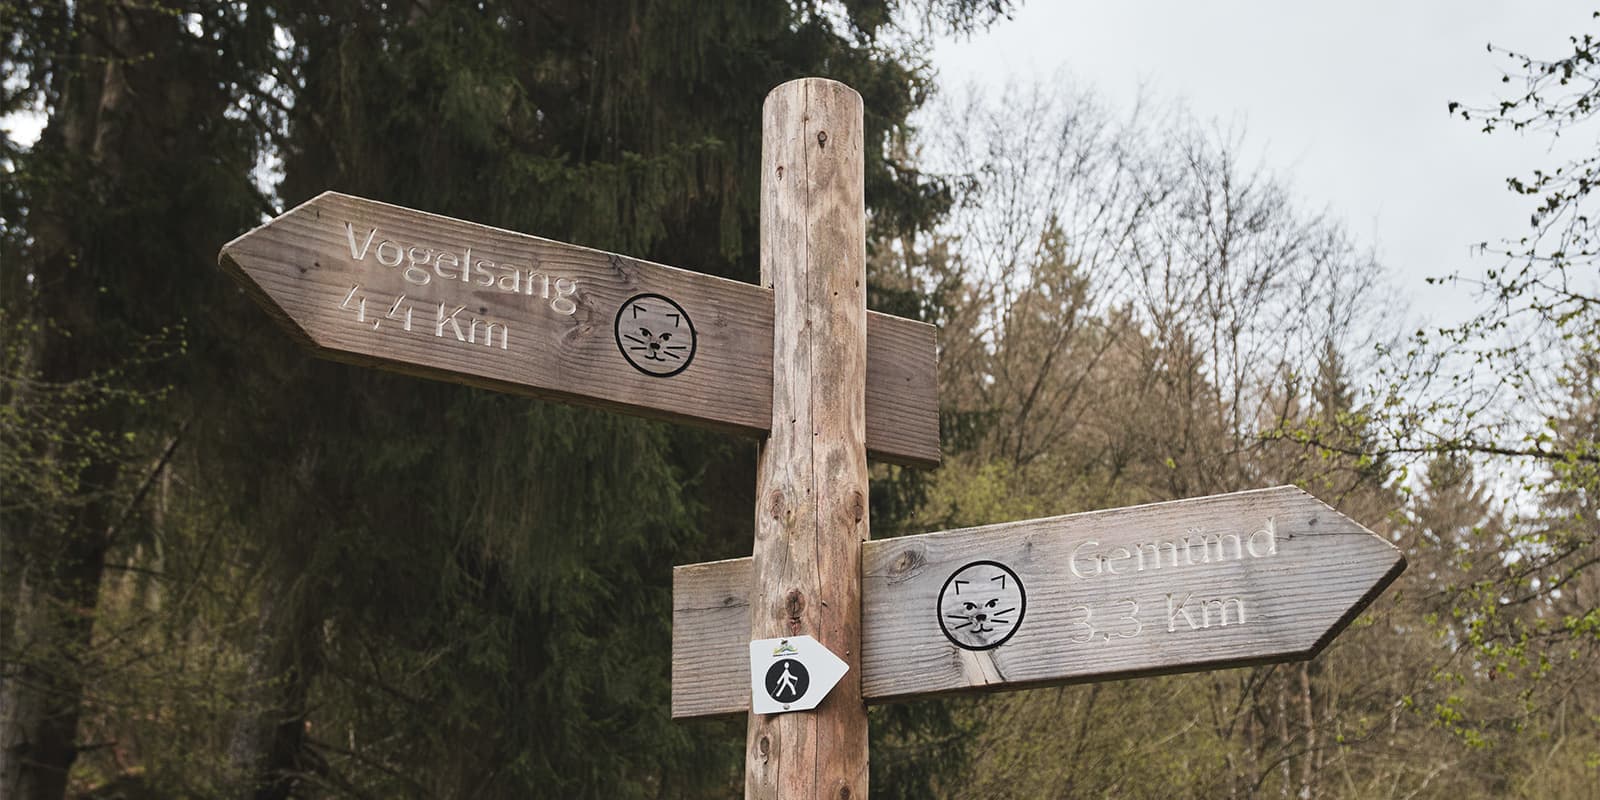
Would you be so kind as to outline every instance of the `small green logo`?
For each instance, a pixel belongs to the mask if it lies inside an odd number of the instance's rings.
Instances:
[[[798,655],[798,650],[786,640],[782,640],[777,648],[775,648],[772,655],[775,657],[787,654]]]

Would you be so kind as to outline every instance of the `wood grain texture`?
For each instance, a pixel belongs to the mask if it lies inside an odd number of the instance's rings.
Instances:
[[[774,292],[772,429],[758,456],[755,530],[747,631],[753,639],[809,634],[849,665],[849,671],[813,711],[749,716],[746,759],[746,798],[867,798],[867,711],[861,697],[861,544],[868,534],[865,388],[867,377],[862,97],[833,80],[803,79],[781,85],[768,94],[763,111],[761,275]]]
[[[325,357],[421,376],[753,435],[767,432],[771,418],[772,293],[770,289],[328,191],[223,247],[219,259],[295,337]],[[868,447],[875,458],[912,467],[939,463],[934,331],[928,324],[871,313],[868,361]],[[660,294],[679,304],[693,323],[696,341],[692,362],[676,376],[656,377],[627,364],[613,328],[624,301],[641,294]],[[463,259],[482,270],[463,273]]]
[[[1283,487],[868,542],[863,545],[863,617],[862,690],[867,703],[878,703],[946,693],[1003,690],[1305,659],[1314,656],[1403,571],[1405,559],[1391,544],[1296,487]],[[736,607],[746,600],[731,591],[746,563],[738,560],[679,568],[674,583],[674,717],[738,714],[748,706],[748,695],[718,689],[745,671],[746,631],[727,629],[731,617],[710,617],[712,606]],[[1014,570],[1026,587],[1027,608],[1013,637],[993,650],[965,650],[947,640],[938,625],[938,596],[946,580],[962,566],[981,560],[998,561]]]
[[[673,609],[671,683],[671,702],[673,718],[707,716],[706,708],[715,708],[719,714],[743,714],[749,709],[748,646],[750,635],[750,598],[753,585],[751,557],[675,567],[673,573]]]

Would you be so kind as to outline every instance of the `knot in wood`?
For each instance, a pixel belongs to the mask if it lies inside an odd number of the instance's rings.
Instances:
[[[820,148],[825,148],[828,140],[828,135],[826,131],[818,131],[816,138]]]
[[[786,505],[781,491],[774,490],[768,494],[767,503],[768,514],[774,519],[783,519],[786,512]]]
[[[764,734],[758,739],[757,747],[759,756],[764,760],[767,758],[770,752],[770,738]]]
[[[859,490],[855,490],[852,496],[851,509],[855,523],[860,523],[865,519],[867,511],[867,502],[865,494]]]
[[[895,556],[889,566],[888,577],[891,582],[897,582],[912,576],[926,563],[925,553],[920,546],[907,546]]]
[[[803,593],[798,590],[791,590],[787,595],[785,601],[785,610],[788,617],[788,622],[792,629],[798,629],[805,606],[805,599]]]

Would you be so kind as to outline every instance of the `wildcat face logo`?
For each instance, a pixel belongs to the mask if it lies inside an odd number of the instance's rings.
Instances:
[[[695,353],[696,337],[693,325],[686,312],[675,302],[659,294],[640,294],[629,299],[620,306],[614,325],[615,338],[620,351],[629,364],[645,374],[657,377],[672,377],[687,368]]]
[[[1009,567],[994,561],[976,561],[961,567],[947,579],[939,595],[938,610],[940,627],[947,639],[957,646],[969,650],[986,650],[998,647],[1011,638],[1020,627],[1026,607],[1025,591],[1021,581]]]

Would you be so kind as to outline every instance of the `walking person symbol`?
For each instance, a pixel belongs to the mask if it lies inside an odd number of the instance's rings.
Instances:
[[[787,703],[796,701],[805,696],[810,683],[810,676],[804,665],[796,659],[785,658],[771,665],[766,674],[764,684],[768,695],[775,701]]]
[[[794,692],[795,679],[790,671],[789,667],[786,663],[779,682],[779,691],[776,693],[781,696],[785,691]]]

